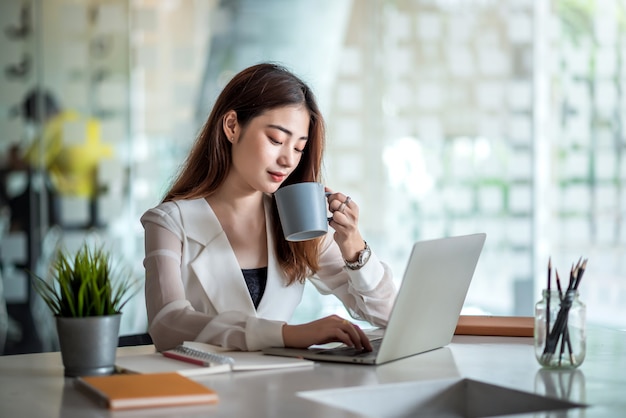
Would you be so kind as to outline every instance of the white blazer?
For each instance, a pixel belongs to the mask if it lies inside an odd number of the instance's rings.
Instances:
[[[144,261],[146,273],[146,301],[150,333],[158,350],[168,349],[189,339],[244,350],[257,350],[270,346],[283,346],[282,327],[291,317],[302,297],[304,284],[298,283],[286,286],[287,280],[278,264],[272,234],[268,234],[267,284],[259,306],[255,309],[235,255],[217,217],[206,200],[200,199],[165,202],[147,212],[140,218],[145,230],[146,255]],[[338,247],[332,238],[332,228],[324,239],[320,259],[320,271],[308,280],[323,294],[334,294],[341,300],[353,317],[365,320],[376,326],[386,326],[396,292],[390,269],[373,254],[362,269],[355,271],[346,268]],[[267,230],[270,231],[271,195],[266,195],[265,202]]]

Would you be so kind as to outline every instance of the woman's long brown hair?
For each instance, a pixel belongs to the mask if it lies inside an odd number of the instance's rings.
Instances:
[[[216,191],[223,183],[231,167],[232,145],[224,133],[222,121],[225,114],[232,109],[236,112],[238,121],[244,131],[252,119],[271,109],[287,106],[303,105],[308,109],[310,116],[308,139],[304,153],[297,167],[281,186],[308,181],[321,181],[321,168],[325,137],[325,124],[311,89],[300,79],[283,67],[270,63],[261,63],[245,69],[239,73],[228,83],[219,96],[210,114],[172,186],[162,201],[207,197]],[[308,275],[317,271],[321,238],[300,242],[289,242],[284,239],[276,205],[274,199],[272,207],[271,221],[278,260],[290,284],[304,281]]]

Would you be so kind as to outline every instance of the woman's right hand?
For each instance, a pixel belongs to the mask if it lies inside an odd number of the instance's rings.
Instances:
[[[315,344],[323,344],[333,342],[340,342],[357,350],[372,351],[371,343],[359,326],[336,315],[332,315],[327,317],[304,324],[298,325],[289,325],[285,324],[282,329],[284,343],[285,347],[300,348],[306,348]]]

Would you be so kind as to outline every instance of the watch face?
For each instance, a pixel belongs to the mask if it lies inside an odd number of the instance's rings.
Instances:
[[[369,248],[369,246],[368,246],[360,253],[358,261],[360,266],[363,266],[368,260],[370,256],[371,252]]]
[[[346,266],[351,269],[355,270],[359,269],[365,265],[369,259],[371,254],[371,251],[367,242],[365,247],[359,254],[357,261],[353,262],[345,262]]]

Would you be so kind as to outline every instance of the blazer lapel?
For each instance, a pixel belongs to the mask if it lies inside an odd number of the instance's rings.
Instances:
[[[268,195],[264,200],[265,206],[266,228],[268,232],[267,236],[268,256],[268,271],[266,288],[257,310],[258,316],[269,319],[282,320],[289,318],[301,300],[304,284],[300,283],[295,283],[289,286],[286,285],[286,279],[282,270],[279,265],[275,252],[275,247],[274,238],[270,232],[272,230],[271,223],[271,211],[272,197]]]
[[[271,233],[267,233],[268,257],[268,274],[265,292],[257,309],[255,309],[234,252],[214,212],[206,200],[199,199],[188,202],[184,210],[181,210],[183,225],[188,239],[194,241],[198,249],[197,254],[189,254],[190,268],[201,283],[206,294],[217,313],[232,311],[240,311],[248,315],[278,320],[289,318],[301,300],[304,284],[298,282],[286,287],[286,280],[277,260],[274,244],[274,239]],[[271,213],[272,195],[266,195],[264,201],[267,232],[271,231]]]
[[[183,226],[189,240],[196,241],[194,247],[199,248],[196,255],[194,250],[189,256],[191,269],[200,282],[206,294],[217,313],[232,311],[239,311],[254,316],[256,313],[236,257],[218,219],[208,203],[204,198],[190,201],[189,207],[181,210]]]

